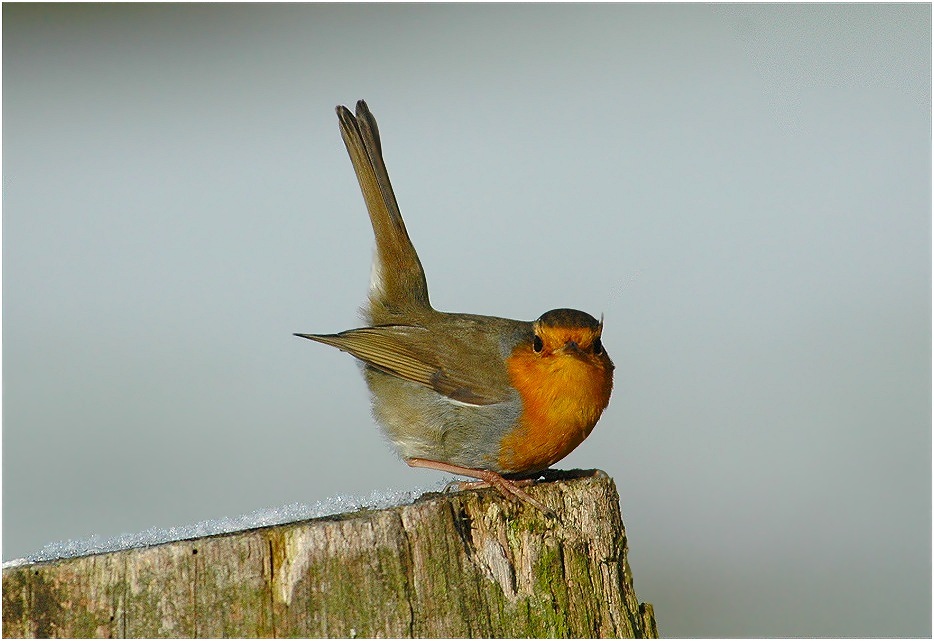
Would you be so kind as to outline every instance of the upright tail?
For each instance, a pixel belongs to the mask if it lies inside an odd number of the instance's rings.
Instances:
[[[356,118],[344,105],[336,108],[342,136],[349,154],[367,206],[376,241],[369,295],[369,321],[375,324],[395,323],[403,309],[430,308],[426,279],[420,261],[408,235],[393,192],[382,155],[377,123],[364,101],[360,100],[356,105]]]

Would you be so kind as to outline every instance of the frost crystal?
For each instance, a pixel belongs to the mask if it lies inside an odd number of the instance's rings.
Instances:
[[[245,515],[204,521],[192,525],[163,528],[153,527],[137,534],[123,534],[108,538],[95,535],[85,539],[64,541],[47,544],[40,551],[23,558],[4,562],[1,567],[6,568],[36,562],[54,560],[156,545],[167,542],[197,538],[322,517],[366,508],[380,509],[409,504],[426,492],[440,490],[444,485],[443,481],[432,486],[416,488],[411,490],[389,490],[375,491],[365,497],[340,495],[310,504],[295,503],[275,508],[264,508]]]

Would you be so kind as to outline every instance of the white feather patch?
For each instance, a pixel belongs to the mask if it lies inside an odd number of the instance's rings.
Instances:
[[[383,276],[383,271],[381,262],[379,258],[378,252],[374,249],[371,267],[370,282],[370,290],[371,296],[376,295],[385,295],[385,282]]]

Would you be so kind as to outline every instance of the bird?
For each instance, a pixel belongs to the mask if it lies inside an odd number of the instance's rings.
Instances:
[[[561,308],[549,310],[532,322],[483,315],[437,311],[431,306],[425,273],[402,218],[387,172],[376,120],[364,100],[357,101],[355,114],[342,104],[336,107],[340,132],[349,155],[366,205],[376,241],[367,300],[362,310],[366,326],[331,334],[295,333],[299,337],[337,348],[361,361],[375,420],[402,459],[411,467],[428,468],[474,479],[474,486],[493,486],[503,494],[548,511],[523,489],[578,446],[590,434],[611,398],[614,365],[602,343],[603,320],[576,309]]]

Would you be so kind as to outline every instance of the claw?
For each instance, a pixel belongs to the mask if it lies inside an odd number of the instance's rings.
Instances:
[[[519,487],[521,485],[530,485],[535,483],[533,479],[512,480],[504,478],[501,474],[490,470],[467,468],[446,463],[418,458],[406,459],[407,464],[411,466],[432,469],[474,478],[480,480],[471,482],[455,482],[447,486],[446,491],[456,483],[460,489],[490,487],[496,487],[505,497],[517,499],[536,508],[547,515],[554,516],[552,511]]]

